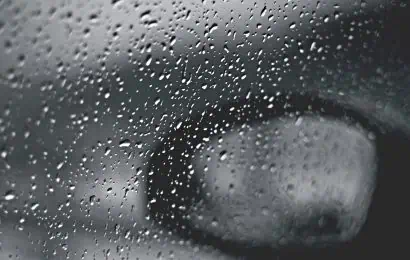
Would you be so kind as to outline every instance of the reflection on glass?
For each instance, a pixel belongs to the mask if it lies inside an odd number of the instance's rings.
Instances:
[[[392,177],[398,188],[403,174],[397,166],[406,164],[406,160],[396,152],[401,151],[402,155],[409,151],[409,137],[396,129],[387,129],[374,118],[364,116],[357,111],[308,94],[281,94],[245,99],[208,110],[184,121],[159,145],[150,161],[150,170],[148,176],[148,206],[151,215],[156,221],[176,234],[200,243],[211,245],[238,256],[245,255],[253,256],[256,252],[268,250],[275,255],[280,255],[292,248],[291,252],[305,252],[309,249],[319,253],[325,248],[335,250],[328,253],[339,254],[338,249],[343,249],[346,254],[361,254],[357,249],[366,250],[378,244],[384,235],[378,233],[380,221],[388,220],[379,212],[388,212],[390,206],[384,201],[398,195],[392,188]]]

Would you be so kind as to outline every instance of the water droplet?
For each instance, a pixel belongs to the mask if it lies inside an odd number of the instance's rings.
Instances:
[[[93,206],[96,200],[96,196],[95,195],[91,195],[89,198],[89,202],[91,206]]]
[[[152,57],[149,53],[149,55],[147,55],[145,64],[146,66],[150,66],[150,65],[152,61]]]
[[[129,147],[131,145],[131,141],[129,139],[125,139],[121,141],[120,140],[119,147],[123,148],[125,147]]]
[[[14,190],[10,190],[6,192],[4,196],[4,198],[6,201],[10,201],[15,199],[16,197],[15,192]]]
[[[64,166],[65,162],[60,162],[56,167],[57,170],[59,170]]]
[[[6,150],[2,150],[0,153],[1,158],[5,159],[7,156],[7,151]]]
[[[265,5],[262,10],[261,13],[261,17],[264,17],[266,15],[267,9],[266,5]]]
[[[110,97],[110,91],[107,89],[104,94],[104,98],[107,99]]]
[[[126,231],[125,235],[125,239],[129,239],[131,235],[131,231],[129,230],[127,231]]]
[[[32,203],[31,208],[32,211],[36,210],[39,206],[40,204],[36,202],[34,203]]]
[[[219,155],[220,160],[223,161],[227,159],[228,155],[226,150],[222,151],[221,151]]]
[[[113,7],[116,7],[122,3],[122,0],[111,0],[111,5],[112,3]]]
[[[140,14],[140,19],[143,20],[148,20],[150,19],[151,11],[152,10],[147,10],[143,12]]]
[[[218,29],[218,24],[214,23],[214,25],[213,23],[209,30],[210,32],[211,33],[216,30]]]

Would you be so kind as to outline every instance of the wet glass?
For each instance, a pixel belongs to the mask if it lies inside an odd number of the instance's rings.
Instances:
[[[406,19],[410,11],[406,1],[358,0],[336,1],[286,1],[200,0],[130,1],[120,0],[98,1],[21,1],[2,0],[0,4],[0,213],[0,259],[275,259],[391,257],[405,253],[409,216],[406,210],[408,159],[410,155],[409,64],[410,28]]]

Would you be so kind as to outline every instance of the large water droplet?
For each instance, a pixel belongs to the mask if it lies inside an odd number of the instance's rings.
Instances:
[[[131,141],[129,139],[125,139],[121,141],[120,140],[119,147],[123,148],[125,147],[129,147],[131,145]]]
[[[16,197],[15,191],[14,190],[11,190],[7,191],[4,195],[4,200],[9,201],[14,200]]]

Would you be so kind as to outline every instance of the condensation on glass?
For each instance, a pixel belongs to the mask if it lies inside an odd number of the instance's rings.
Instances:
[[[406,1],[365,0],[328,1],[196,0],[135,0],[55,1],[1,0],[0,8],[0,259],[291,259],[311,256],[315,259],[373,257],[388,253],[391,258],[405,251],[406,241],[399,236],[407,234],[409,217],[406,208],[407,163],[410,152],[408,90],[410,71],[408,7]]]

